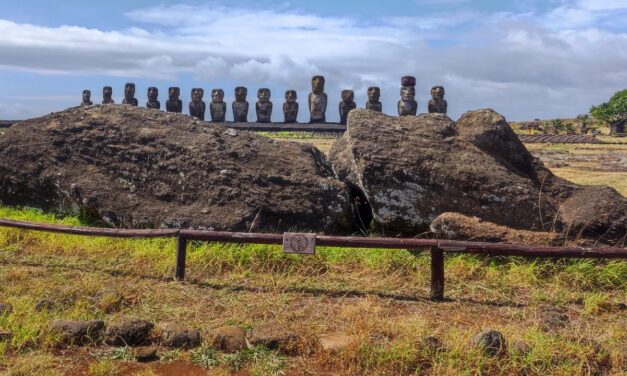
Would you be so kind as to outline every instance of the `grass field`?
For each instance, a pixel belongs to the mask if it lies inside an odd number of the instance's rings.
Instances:
[[[188,280],[184,284],[173,281],[175,246],[173,240],[127,240],[66,236],[0,228],[0,303],[11,303],[15,311],[0,318],[0,329],[12,331],[13,340],[0,342],[0,375],[230,375],[480,375],[548,375],[627,374],[627,263],[622,261],[548,260],[446,256],[446,302],[429,302],[429,255],[396,250],[363,250],[320,248],[315,256],[284,255],[279,247],[192,243],[188,257]],[[297,351],[289,356],[255,347],[235,355],[218,353],[206,343],[199,350],[183,351],[160,349],[161,360],[144,364],[129,360],[128,350],[102,347],[58,349],[48,328],[52,319],[104,319],[107,323],[121,317],[139,317],[158,323],[173,322],[200,329],[204,336],[219,326],[234,325],[249,328],[270,323],[298,332]],[[546,161],[557,174],[581,182],[610,184],[626,195],[625,164],[615,160],[627,154],[625,145],[529,145],[531,151]],[[474,335],[488,327],[503,332],[508,342],[507,354],[494,358],[484,356],[468,343]],[[14,209],[0,206],[0,217],[76,225],[85,224],[75,217],[60,218],[31,209]],[[340,333],[353,336],[355,343],[339,353],[326,353],[316,346],[316,337],[323,333]],[[426,336],[436,336],[443,342],[446,351],[434,351],[423,343]],[[40,311],[34,308],[41,298],[55,302],[53,309]],[[298,142],[312,142],[323,147],[333,139],[317,140],[313,135]],[[106,296],[123,295],[122,301],[109,302]]]

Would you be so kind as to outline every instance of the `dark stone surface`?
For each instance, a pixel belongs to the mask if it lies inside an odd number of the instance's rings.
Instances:
[[[447,102],[448,101],[444,100],[445,91],[444,87],[440,86],[435,86],[431,89],[431,93],[432,99],[428,103],[428,113],[440,113],[447,114]]]
[[[100,320],[83,321],[79,320],[56,320],[51,323],[49,330],[52,333],[59,336],[59,343],[63,345],[78,345],[78,346],[95,344],[99,343],[102,337],[102,333],[105,326],[104,322]]]
[[[325,78],[322,76],[314,76],[311,83],[312,87],[312,92],[308,95],[308,100],[310,115],[310,123],[326,123],[326,112],[328,100],[327,95],[324,91],[325,83]]]
[[[295,349],[296,342],[298,339],[298,334],[279,325],[273,324],[262,324],[251,329],[247,339],[253,346],[262,345],[273,350],[278,350],[284,353],[292,353]]]
[[[507,350],[507,347],[505,338],[501,332],[494,330],[487,330],[478,334],[472,339],[471,344],[479,349],[485,356],[493,357],[505,354]]]
[[[138,100],[134,97],[135,95],[136,87],[134,83],[127,83],[125,84],[124,95],[124,99],[122,103],[123,104],[125,104],[133,106],[138,106]]]
[[[234,231],[279,232],[299,229],[317,232],[335,232],[348,222],[349,195],[344,183],[338,181],[325,155],[311,145],[277,141],[249,132],[231,129],[218,123],[203,123],[188,116],[126,106],[78,107],[37,119],[21,122],[19,127],[10,127],[0,139],[0,175],[11,177],[0,181],[0,199],[7,205],[24,205],[66,213],[84,213],[97,223],[116,227],[139,228],[184,227]],[[43,147],[35,148],[21,148],[25,138]]]
[[[234,118],[234,122],[247,122],[248,120],[249,103],[246,101],[247,93],[248,91],[246,87],[235,87],[235,100],[232,104],[232,109]]]
[[[154,326],[155,325],[145,320],[137,319],[128,319],[109,324],[105,333],[105,343],[112,346],[139,346],[147,344],[149,341],[151,332]]]
[[[223,99],[224,99],[224,91],[221,89],[213,89],[211,96],[212,99],[210,105],[210,113],[212,122],[225,122],[226,116],[226,110],[227,106]]]
[[[285,102],[283,105],[284,123],[296,123],[298,115],[299,109],[299,105],[297,101],[297,92],[294,90],[287,90],[285,93]]]
[[[112,87],[110,86],[107,86],[103,87],[103,97],[102,104],[113,104],[115,103],[113,99],[112,98]]]
[[[382,112],[382,103],[379,101],[380,97],[380,88],[378,87],[369,87],[367,91],[368,100],[366,103],[365,107],[366,109],[378,112]]]
[[[93,105],[93,102],[91,100],[91,91],[89,90],[84,90],[82,94],[82,99],[81,106],[89,106]]]
[[[201,336],[199,331],[195,329],[183,328],[173,324],[165,325],[161,328],[161,337],[160,342],[162,346],[172,348],[191,349],[200,346],[201,342]]]
[[[271,93],[270,89],[264,88],[260,88],[257,95],[258,99],[256,106],[257,123],[270,123],[273,105],[271,101],[270,102]]]
[[[182,111],[183,103],[180,99],[180,87],[170,87],[168,90],[168,94],[169,98],[166,103],[166,111],[174,113],[181,113]]]
[[[356,104],[354,101],[354,94],[353,90],[343,90],[341,94],[342,101],[339,104],[340,124],[346,125],[348,115],[350,111],[356,108]]]
[[[416,115],[418,105],[415,99],[415,85],[416,81],[414,76],[405,76],[401,78],[401,85],[400,94],[401,98],[398,102],[397,107],[399,116],[405,116]]]
[[[148,87],[147,92],[148,102],[146,103],[146,107],[150,109],[160,109],[160,103],[158,100],[158,88],[154,87]]]
[[[205,116],[206,106],[205,102],[203,101],[204,91],[202,88],[193,88],[191,91],[191,96],[192,100],[189,104],[189,110],[190,116],[194,117],[200,120],[205,120]]]
[[[157,348],[150,346],[142,346],[133,349],[133,355],[135,359],[139,362],[149,362],[158,360],[159,358],[157,355]]]

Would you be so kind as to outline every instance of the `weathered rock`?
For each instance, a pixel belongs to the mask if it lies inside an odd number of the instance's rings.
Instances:
[[[337,180],[332,168],[322,153],[311,145],[273,140],[247,131],[227,132],[227,128],[219,124],[201,122],[188,116],[125,106],[96,106],[70,109],[40,118],[24,121],[8,129],[0,139],[0,176],[7,177],[0,180],[0,200],[7,205],[26,205],[64,212],[83,213],[98,221],[119,227],[171,227],[212,228],[216,230],[281,232],[295,229],[332,232],[346,225],[349,197],[345,184]],[[39,147],[24,147],[25,143]]]
[[[102,337],[102,333],[105,326],[104,322],[100,320],[92,320],[88,321],[76,320],[54,320],[51,324],[49,329],[51,333],[59,336],[59,343],[63,345],[77,345],[79,346],[99,343]]]
[[[13,333],[11,331],[0,328],[0,342],[10,342],[13,337]]]
[[[477,347],[484,355],[492,357],[501,355],[506,353],[506,341],[504,335],[498,331],[494,330],[487,330],[478,334],[473,338],[471,342],[473,346]]]
[[[561,231],[575,238],[572,228],[582,228],[581,236],[597,236],[606,234],[601,240],[611,243],[625,238],[627,233],[627,200],[611,188],[594,188],[578,186],[555,176],[529,153],[502,116],[491,110],[481,110],[465,113],[456,124],[444,114],[424,114],[417,116],[392,117],[371,111],[357,109],[350,112],[346,132],[333,146],[329,157],[340,178],[350,186],[353,197],[369,204],[368,210],[359,210],[360,217],[371,216],[376,232],[412,235],[425,231],[435,218],[445,212],[455,212],[512,228],[527,230]],[[585,212],[589,221],[586,226],[576,220],[575,213]],[[578,195],[585,196],[586,200],[578,199]]]
[[[147,362],[154,361],[159,359],[157,355],[157,348],[150,346],[140,346],[142,347],[137,347],[133,349],[133,355],[135,359],[139,362]]]
[[[298,338],[298,334],[279,325],[271,324],[265,324],[263,325],[257,326],[250,330],[248,337],[248,341],[253,345],[262,345],[270,349],[279,350],[284,353],[292,353],[295,349],[296,342]]]
[[[13,307],[11,304],[7,303],[0,303],[0,316],[3,316],[11,314],[13,311]]]
[[[210,335],[209,343],[219,349],[226,352],[236,352],[242,350],[246,344],[246,332],[238,326],[226,326],[215,329]]]
[[[151,332],[154,326],[155,325],[145,320],[137,319],[129,319],[113,323],[108,326],[105,333],[105,343],[112,346],[139,346],[149,342]]]
[[[334,353],[342,351],[346,349],[357,341],[354,336],[337,333],[330,333],[328,334],[322,334],[318,336],[318,342],[323,351]]]
[[[161,345],[166,347],[188,349],[194,348],[200,346],[201,342],[201,336],[199,331],[195,329],[182,328],[172,324],[166,324],[161,329]]]

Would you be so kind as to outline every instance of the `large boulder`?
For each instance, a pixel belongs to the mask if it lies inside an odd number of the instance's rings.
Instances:
[[[249,132],[229,129],[223,125],[200,122],[188,116],[122,105],[107,105],[75,108],[15,124],[0,139],[0,202],[11,205],[25,205],[65,212],[80,213],[113,226],[138,228],[145,227],[184,227],[239,231],[283,231],[294,229],[317,231],[334,231],[347,225],[349,197],[345,184],[337,180],[331,166],[320,151],[311,145],[277,141]]]
[[[613,189],[582,187],[556,177],[528,152],[502,116],[492,110],[479,110],[466,113],[456,123],[443,114],[424,114],[417,116],[393,117],[367,110],[350,111],[346,133],[333,145],[329,158],[340,178],[348,183],[351,190],[358,222],[371,223],[379,233],[414,235],[428,230],[430,223],[443,212],[454,212],[469,216],[475,216],[498,225],[527,230],[562,231],[583,236],[605,235],[604,240],[611,242],[625,237],[627,201]],[[593,189],[595,193],[589,196],[587,201],[577,199],[577,195],[585,195]],[[587,213],[587,222],[580,214]],[[603,198],[596,202],[599,193]]]

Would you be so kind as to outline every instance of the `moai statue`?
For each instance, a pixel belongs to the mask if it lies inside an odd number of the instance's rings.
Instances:
[[[154,87],[149,87],[147,91],[148,102],[146,103],[146,107],[152,109],[160,109],[160,103],[158,100],[158,88]]]
[[[183,103],[180,99],[180,87],[170,87],[168,90],[168,94],[169,98],[166,103],[166,108],[167,112],[180,113],[182,112]]]
[[[434,86],[431,90],[432,99],[428,103],[428,109],[429,113],[440,113],[447,114],[447,102],[448,101],[444,100],[445,91],[443,86]]]
[[[365,107],[370,110],[378,112],[382,112],[382,103],[379,101],[380,97],[380,88],[378,87],[369,87],[367,91],[368,101]]]
[[[405,76],[401,78],[401,85],[400,94],[401,98],[398,102],[398,112],[399,116],[416,115],[417,111],[417,103],[415,99],[415,87],[416,81],[415,77],[411,76]]]
[[[232,108],[235,122],[247,122],[248,111],[249,109],[249,104],[246,100],[247,94],[247,87],[235,87],[235,100],[232,104]]]
[[[210,105],[210,110],[211,120],[214,122],[225,122],[225,119],[227,106],[223,99],[224,99],[224,91],[221,89],[213,89],[211,96],[212,99]]]
[[[81,106],[89,106],[93,105],[93,104],[91,100],[91,91],[89,90],[84,90],[83,89]]]
[[[266,88],[260,88],[257,94],[258,100],[256,104],[257,123],[270,123],[273,105],[270,99],[271,93],[270,89]]]
[[[283,104],[284,122],[287,123],[296,123],[299,109],[299,105],[297,101],[297,92],[294,90],[287,90],[285,93],[285,103]]]
[[[135,93],[135,84],[133,83],[127,83],[125,84],[124,97],[123,104],[127,104],[133,106],[138,106],[138,100],[134,97]]]
[[[115,103],[113,99],[112,98],[112,87],[108,86],[104,86],[106,87],[103,87],[103,97],[102,104],[113,104]]]
[[[311,81],[312,87],[312,91],[309,95],[308,100],[310,115],[310,123],[325,123],[326,121],[327,96],[324,92],[325,79],[324,76],[314,76]]]
[[[341,93],[341,97],[342,101],[339,104],[340,124],[346,125],[347,121],[348,114],[351,110],[356,108],[356,104],[354,101],[354,94],[353,90],[343,90]]]
[[[204,91],[202,88],[194,88],[191,92],[192,101],[189,104],[189,112],[191,116],[203,121],[205,120],[205,115],[206,105],[203,101]]]

